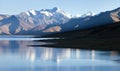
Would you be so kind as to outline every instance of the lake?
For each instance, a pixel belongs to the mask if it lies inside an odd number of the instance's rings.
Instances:
[[[38,40],[53,39],[51,38],[34,38],[31,36],[0,36],[0,71],[119,71],[120,69],[120,52],[116,51],[107,51],[89,50],[78,49],[62,48],[53,48],[38,46],[39,47],[29,46],[30,45],[36,45],[49,44],[51,43],[41,42],[37,42],[33,40]]]

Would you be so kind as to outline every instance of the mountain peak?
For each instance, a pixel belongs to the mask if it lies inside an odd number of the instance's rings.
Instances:
[[[54,12],[63,11],[61,9],[57,7],[54,7],[50,9],[42,9],[39,11],[43,11]]]
[[[44,15],[50,17],[54,16],[55,17],[56,16],[57,17],[63,16],[68,18],[72,18],[73,17],[69,14],[64,12],[64,11],[57,7],[54,7],[50,9],[42,9],[39,11],[32,9],[27,11],[26,14],[29,16],[38,16],[39,18],[40,15]],[[60,16],[58,16],[58,15],[59,15]]]
[[[11,20],[18,20],[16,16],[14,15],[12,15],[8,18]]]
[[[96,14],[90,11],[86,13],[81,16],[82,17],[90,16],[94,16]]]
[[[51,10],[56,11],[60,11],[61,9],[57,7],[55,7]]]

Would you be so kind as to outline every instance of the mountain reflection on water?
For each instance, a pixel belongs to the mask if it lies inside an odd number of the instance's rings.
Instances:
[[[113,51],[105,51],[87,50],[75,49],[55,48],[39,47],[27,46],[29,45],[48,44],[44,42],[35,42],[31,40],[0,40],[0,71],[119,71],[120,69],[120,65],[119,60],[120,62],[120,57],[119,52]]]

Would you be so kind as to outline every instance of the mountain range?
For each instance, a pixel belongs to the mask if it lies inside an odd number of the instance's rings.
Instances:
[[[99,13],[99,14],[94,15],[90,12],[81,16],[82,17],[75,17],[71,15],[56,7],[55,7],[51,9],[43,9],[39,11],[35,10],[32,9],[27,11],[28,12],[21,12],[20,14],[14,15],[8,15],[0,14],[0,34],[11,35],[42,35],[50,34],[60,32],[62,32],[74,30],[79,30],[86,29],[99,26],[113,23],[118,22],[120,21],[120,8],[117,8],[113,10]]]

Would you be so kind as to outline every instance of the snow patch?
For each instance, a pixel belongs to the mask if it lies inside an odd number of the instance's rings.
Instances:
[[[63,12],[65,11],[60,10],[60,11],[57,12],[63,15],[68,18],[72,18],[71,14],[67,13]]]
[[[74,17],[78,17],[77,18],[82,16],[79,14],[78,14]]]
[[[28,12],[25,13],[29,16],[30,16],[30,13]]]
[[[47,11],[41,11],[39,12],[47,16],[53,16],[53,14]]]
[[[33,15],[37,15],[36,14],[35,10],[32,9],[28,11]]]
[[[71,14],[67,14],[65,15],[69,18],[72,18]]]
[[[83,17],[90,16],[94,16],[96,14],[94,13],[90,11],[91,12],[88,12],[85,14],[80,17]]]

